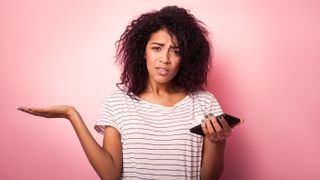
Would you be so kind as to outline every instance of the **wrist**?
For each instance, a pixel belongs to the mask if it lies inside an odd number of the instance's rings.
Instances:
[[[205,137],[205,141],[207,141],[207,143],[205,143],[212,147],[218,148],[219,147],[224,147],[226,143],[226,139],[222,140],[216,141],[211,140],[209,137]]]
[[[69,109],[68,107],[67,114],[67,119],[71,120],[69,121],[72,122],[76,119],[77,119],[78,116],[79,118],[79,113],[77,111],[74,107],[70,107]]]

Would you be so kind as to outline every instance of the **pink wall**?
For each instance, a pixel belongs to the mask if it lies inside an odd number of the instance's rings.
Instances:
[[[16,110],[19,105],[34,106],[44,106],[58,104],[67,104],[74,105],[82,115],[94,136],[101,143],[103,138],[94,131],[93,126],[100,113],[100,104],[104,95],[115,88],[114,84],[119,77],[118,68],[113,64],[115,51],[114,44],[130,20],[143,12],[171,4],[182,5],[206,23],[212,34],[212,39],[215,49],[215,58],[209,84],[209,88],[219,100],[224,111],[246,118],[246,122],[235,130],[228,142],[223,180],[235,179],[244,180],[320,179],[320,137],[319,128],[320,86],[319,82],[320,72],[320,35],[320,3],[316,1],[256,1],[252,0],[232,1],[205,0],[193,1],[134,1],[130,3],[123,1],[106,2],[98,1],[35,1],[0,1],[0,80],[1,84],[0,103],[0,117],[1,121],[0,132],[0,179],[45,179],[49,180],[64,179],[99,179],[86,158],[68,120],[58,119],[46,119],[29,116]]]

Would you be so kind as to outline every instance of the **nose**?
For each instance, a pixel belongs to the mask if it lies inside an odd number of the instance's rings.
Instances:
[[[169,50],[165,51],[164,50],[164,54],[163,52],[160,59],[161,62],[165,64],[169,64],[171,62],[170,59],[170,54]]]

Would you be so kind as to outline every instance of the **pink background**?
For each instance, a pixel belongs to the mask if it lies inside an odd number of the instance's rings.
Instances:
[[[75,106],[81,114],[97,141],[102,143],[102,136],[94,131],[93,126],[100,114],[102,98],[112,90],[119,77],[118,68],[113,64],[115,52],[114,42],[119,38],[128,22],[142,13],[154,9],[160,9],[162,6],[176,4],[191,10],[193,14],[207,24],[215,50],[215,57],[209,83],[209,89],[218,99],[224,111],[246,119],[245,123],[234,131],[228,142],[223,180],[235,179],[239,180],[302,179],[313,180],[320,179],[320,137],[319,128],[320,86],[319,82],[320,72],[320,23],[320,2],[315,0],[307,2],[303,0],[259,1],[252,0],[218,1],[201,0],[195,1],[126,1],[117,0],[112,2],[81,0],[74,1],[2,0],[0,4],[0,80],[1,84],[0,103],[0,117],[1,121],[0,132],[0,179],[10,180],[23,179],[47,180],[66,179],[99,179],[89,163],[69,122],[63,119],[45,119],[28,115],[16,110],[19,105],[39,107],[58,104],[69,104]]]

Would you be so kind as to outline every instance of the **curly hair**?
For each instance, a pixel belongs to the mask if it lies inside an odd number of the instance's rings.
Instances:
[[[175,85],[184,89],[186,93],[193,93],[199,90],[203,90],[207,80],[207,75],[211,59],[211,55],[210,44],[207,37],[208,33],[203,23],[185,9],[177,6],[167,6],[158,11],[154,11],[143,14],[129,24],[124,32],[116,43],[117,52],[116,57],[116,63],[121,66],[122,73],[120,78],[121,82],[117,83],[117,87],[123,90],[126,90],[128,95],[131,97],[137,96],[146,89],[148,78],[148,71],[146,65],[146,61],[144,58],[146,46],[152,33],[164,28],[168,30],[170,34],[175,35],[177,39],[179,48],[179,52],[181,59],[181,64],[176,76],[171,80]]]

